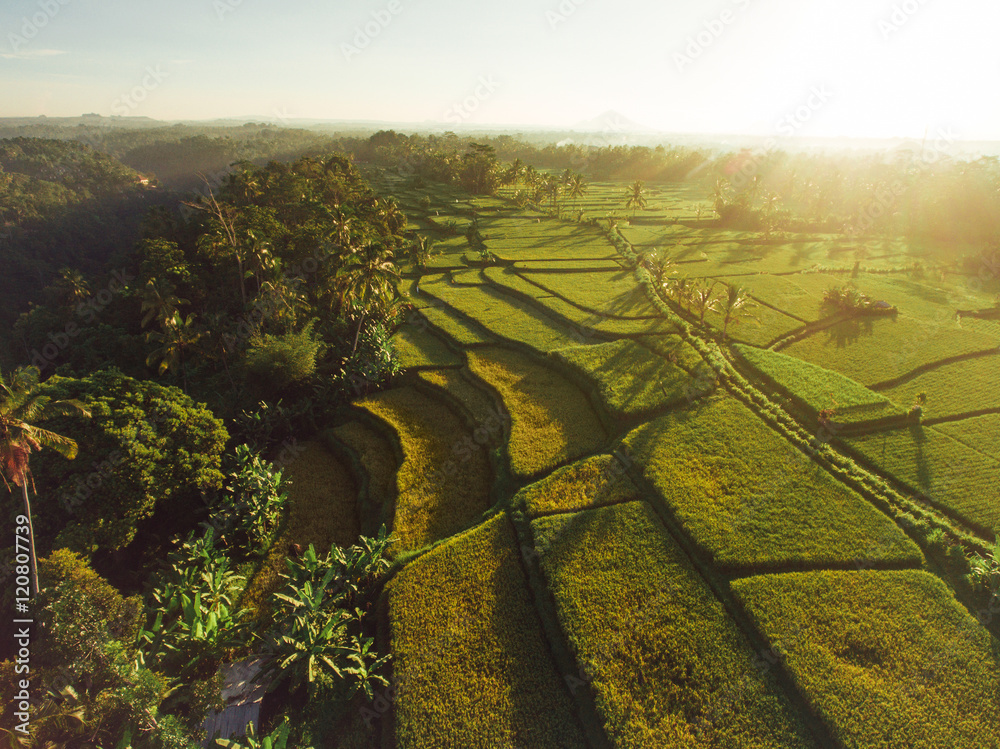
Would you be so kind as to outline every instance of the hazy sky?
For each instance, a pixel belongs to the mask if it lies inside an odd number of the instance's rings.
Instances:
[[[227,117],[365,119],[417,122],[571,126],[612,109],[645,126],[676,132],[718,132],[762,134],[916,136],[945,127],[957,137],[1000,139],[1000,99],[995,88],[1000,66],[1000,3],[993,0],[569,0],[170,0],[2,0],[0,7],[0,116],[103,114],[142,115],[164,119]]]

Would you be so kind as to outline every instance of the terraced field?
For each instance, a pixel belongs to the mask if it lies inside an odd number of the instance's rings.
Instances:
[[[769,642],[814,710],[831,728],[838,745],[861,747],[960,747],[995,746],[1000,735],[1000,652],[995,641],[953,597],[942,581],[921,571],[823,572],[756,577],[733,582],[735,593]]]
[[[606,407],[616,418],[625,419],[640,416],[699,397],[712,389],[713,383],[693,376],[676,364],[657,355],[643,345],[630,340],[620,340],[591,346],[575,347],[553,351],[551,356],[577,370],[597,388]]]
[[[401,749],[433,747],[487,746],[580,747],[588,746],[576,718],[572,698],[547,649],[519,560],[520,554],[511,523],[502,513],[469,533],[453,539],[410,564],[390,582],[387,592],[392,633],[395,721],[395,745]]]
[[[396,500],[393,528],[400,549],[413,549],[451,535],[466,527],[488,508],[492,474],[486,454],[456,414],[443,403],[409,386],[379,393],[356,402],[357,407],[365,411],[395,433],[401,445],[404,459],[396,475]]]
[[[334,430],[367,477],[368,503],[393,518],[403,560],[384,592],[385,620],[393,663],[392,709],[383,713],[382,747],[963,747],[996,746],[1000,728],[1000,647],[988,615],[977,621],[937,576],[937,558],[910,519],[890,515],[885,495],[860,494],[818,463],[813,447],[797,447],[774,414],[783,408],[813,435],[822,410],[834,408],[832,453],[917,498],[936,521],[987,543],[1000,529],[1000,423],[997,366],[1000,323],[954,314],[989,307],[994,293],[968,284],[945,248],[888,237],[862,241],[839,234],[788,232],[770,237],[720,226],[711,213],[710,184],[650,185],[647,210],[625,210],[624,183],[593,183],[581,199],[561,198],[559,220],[551,203],[520,211],[504,198],[472,197],[448,186],[413,187],[397,181],[406,209],[437,241],[438,256],[402,284],[419,311],[395,338],[406,374],[388,390],[356,403],[369,415]],[[722,312],[708,311],[707,328],[675,322],[640,286],[626,258],[657,248],[676,260],[677,278],[749,288],[757,306],[722,339]],[[847,285],[898,308],[896,316],[870,317],[824,307],[826,292]],[[476,212],[487,247],[504,262],[483,268],[462,233]],[[620,252],[590,220],[610,215],[629,246]],[[906,412],[921,399],[924,422]],[[752,397],[730,363],[757,389]],[[452,221],[459,235],[438,231]]]
[[[670,539],[647,504],[633,502],[610,507],[539,519],[532,522],[542,569],[555,600],[561,627],[596,698],[597,708],[610,744],[615,747],[726,746],[814,747],[807,730],[772,676],[754,668],[753,649],[681,551]]]
[[[623,442],[625,450],[643,469],[644,476],[691,537],[721,570],[748,570],[824,566],[852,566],[858,559],[883,564],[920,564],[920,552],[901,530],[857,494],[844,486],[760,421],[749,409],[731,397],[715,397],[683,410],[673,411],[630,432]]]
[[[863,460],[897,479],[912,490],[969,523],[995,533],[1000,531],[1000,462],[996,451],[989,454],[979,451],[989,448],[989,443],[978,443],[976,447],[967,445],[935,427],[916,426],[908,429],[898,429],[844,440],[846,445]]]
[[[607,438],[604,428],[580,389],[554,370],[536,363],[526,356],[509,349],[496,349],[469,351],[469,366],[472,372],[497,391],[511,417],[510,441],[508,448],[511,472],[519,479],[533,477],[598,449]]]

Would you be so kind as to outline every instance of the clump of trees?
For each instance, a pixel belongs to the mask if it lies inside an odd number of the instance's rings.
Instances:
[[[820,308],[828,314],[837,312],[850,315],[894,315],[898,313],[898,309],[887,302],[873,300],[867,295],[850,285],[846,285],[839,287],[833,287],[824,292]]]

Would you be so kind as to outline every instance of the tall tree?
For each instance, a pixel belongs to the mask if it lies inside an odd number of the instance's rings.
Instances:
[[[578,201],[584,194],[588,187],[588,186],[582,174],[574,174],[569,181],[568,188],[570,197],[574,199],[574,207],[578,206]]]
[[[337,275],[343,302],[360,310],[360,316],[352,348],[352,353],[357,350],[357,344],[365,318],[377,315],[388,310],[396,293],[394,283],[400,277],[389,253],[369,244],[364,250],[349,257]]]
[[[626,209],[633,208],[633,218],[637,210],[646,208],[647,204],[645,193],[644,183],[637,179],[626,191]]]
[[[721,301],[722,305],[721,312],[723,316],[723,339],[725,339],[730,324],[738,323],[741,319],[752,318],[750,311],[755,305],[747,291],[742,287],[730,284],[727,288],[727,294]]]
[[[692,303],[692,311],[698,314],[700,326],[704,327],[705,321],[704,319],[707,312],[716,310],[719,300],[712,298],[716,284],[714,281],[710,286],[697,286],[693,291],[691,295]]]
[[[196,348],[204,333],[195,327],[195,316],[191,313],[185,318],[178,312],[174,312],[173,316],[162,323],[162,332],[152,332],[146,335],[148,341],[158,344],[158,348],[153,351],[147,359],[147,366],[153,366],[157,361],[159,374],[169,371],[175,374],[180,373],[183,389],[187,393],[187,376],[185,355]]]
[[[35,422],[43,422],[55,416],[77,413],[89,418],[90,414],[81,402],[74,400],[54,400],[38,392],[40,373],[36,367],[20,368],[7,381],[0,375],[0,476],[9,490],[8,479],[21,489],[25,516],[28,522],[32,586],[35,594],[39,592],[34,534],[28,484],[31,479],[29,463],[31,454],[49,446],[68,459],[74,459],[78,451],[77,443],[73,440],[37,426]]]

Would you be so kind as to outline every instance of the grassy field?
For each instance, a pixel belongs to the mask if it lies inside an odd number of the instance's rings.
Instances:
[[[614,504],[639,498],[639,491],[626,473],[627,463],[613,454],[603,454],[589,457],[559,469],[543,479],[521,490],[514,501],[515,505],[523,508],[529,517],[560,512],[574,511]]]
[[[527,303],[516,299],[493,288],[467,286],[451,284],[445,280],[421,285],[421,292],[433,296],[467,316],[495,335],[526,345],[540,352],[544,352],[576,343],[585,343],[586,339],[578,329],[560,323]]]
[[[734,592],[780,656],[797,686],[842,746],[899,748],[924,747],[974,748],[997,745],[1000,734],[1000,648],[939,579],[921,571],[822,572],[745,578],[733,582]]]
[[[333,544],[344,547],[354,544],[360,533],[357,503],[358,488],[349,468],[319,442],[310,442],[300,446],[303,450],[284,468],[284,474],[289,483],[287,516],[280,533],[258,571],[245,588],[242,605],[259,617],[267,610],[269,598],[281,585],[280,573],[286,572],[285,559],[289,556],[291,544],[298,544],[304,549],[312,544],[320,554],[327,552]]]
[[[473,375],[465,368],[461,370],[453,370],[445,369],[420,372],[418,376],[425,382],[445,390],[460,401],[478,424],[486,424],[497,418],[498,406],[490,395],[472,382]]]
[[[1000,414],[990,414],[936,425],[935,429],[945,434],[971,448],[989,453],[991,446],[1000,445]]]
[[[395,696],[395,746],[399,749],[431,749],[439,747],[505,747],[572,748],[588,746],[575,717],[572,699],[550,656],[520,563],[520,553],[511,523],[503,513],[470,532],[439,546],[402,570],[387,586],[391,631]]]
[[[518,478],[529,478],[598,449],[608,437],[582,390],[554,370],[537,363],[525,355],[509,349],[493,348],[469,351],[469,368],[474,373],[498,392],[511,418],[511,431],[508,449],[511,471]]]
[[[398,468],[396,454],[386,438],[366,423],[358,421],[350,421],[331,430],[333,437],[355,453],[368,479],[368,497],[373,509],[378,509],[384,518],[384,510],[391,509],[396,493],[396,472]]]
[[[781,353],[737,344],[732,347],[740,357],[768,382],[776,385],[791,396],[799,405],[815,416],[825,409],[836,409],[835,420],[840,424],[903,415],[905,411],[884,395],[873,391],[843,375]]]
[[[710,383],[695,379],[677,365],[657,356],[647,348],[631,340],[620,340],[584,347],[574,347],[553,351],[551,355],[573,367],[594,384],[610,412],[617,418],[635,417],[697,397],[709,389]]]
[[[407,325],[400,329],[393,337],[393,344],[399,358],[400,365],[403,369],[435,367],[458,367],[464,364],[462,357],[449,348],[442,339],[430,332],[429,326]]]
[[[632,271],[620,269],[608,272],[573,273],[555,272],[549,269],[516,268],[518,274],[528,281],[553,295],[558,295],[594,313],[617,317],[662,317],[636,282]]]
[[[927,400],[923,408],[923,415],[928,418],[961,414],[988,408],[1000,409],[1000,354],[959,361],[933,369],[893,388],[883,391],[889,397],[900,404],[913,404],[920,393],[926,394]]]
[[[949,436],[935,427],[916,427],[845,439],[845,444],[877,469],[893,477],[955,515],[982,528],[1000,532],[1000,465],[994,445],[984,444],[975,449]]]
[[[754,666],[753,651],[725,610],[663,528],[649,506],[638,501],[599,509],[536,519],[532,524],[544,576],[556,602],[559,621],[581,668],[582,681],[589,682],[612,747],[807,747],[813,745],[802,723],[771,675],[760,673]]]
[[[414,549],[450,535],[466,527],[488,508],[492,473],[485,450],[472,440],[472,436],[457,415],[441,402],[409,386],[382,392],[362,399],[355,404],[388,425],[398,434],[405,458],[396,475],[396,504],[393,531],[399,540],[396,548],[403,550]]]
[[[507,290],[526,295],[534,300],[534,304],[540,307],[547,313],[551,312],[568,322],[581,342],[593,335],[597,335],[605,339],[609,336],[630,336],[673,333],[677,330],[672,324],[661,318],[625,319],[613,315],[607,310],[596,312],[584,310],[541,288],[509,269],[493,267],[483,270],[484,276],[493,284]]]
[[[697,544],[708,553],[721,569],[739,570],[816,565],[849,565],[859,560],[919,565],[922,554],[902,531],[864,499],[841,484],[768,427],[743,405],[731,397],[714,397],[689,408],[671,412],[632,431],[623,442],[627,450]]]
[[[953,319],[927,320],[909,316],[901,309],[898,318],[853,318],[816,333],[785,348],[781,352],[838,372],[869,386],[895,379],[929,363],[942,359],[996,348],[1000,340],[1000,332],[993,333],[987,321],[978,321],[981,325],[973,326],[964,321],[961,325]]]

